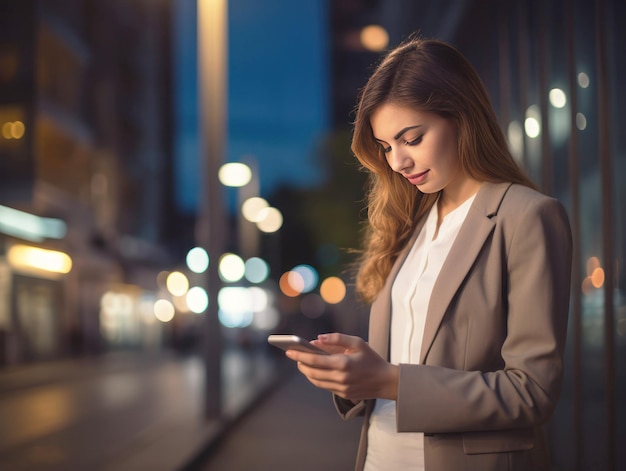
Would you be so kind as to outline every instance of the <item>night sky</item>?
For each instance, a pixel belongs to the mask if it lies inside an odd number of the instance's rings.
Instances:
[[[279,186],[312,187],[323,183],[322,169],[316,164],[315,147],[329,127],[328,33],[327,6],[325,0],[301,0],[296,2],[287,0],[229,0],[229,16],[228,125],[227,161],[239,161],[244,156],[254,156],[258,165],[262,197],[268,195]],[[175,169],[176,173],[177,203],[182,212],[196,212],[199,192],[198,97],[195,0],[176,0],[174,27],[176,32],[174,65],[175,71],[176,125]]]

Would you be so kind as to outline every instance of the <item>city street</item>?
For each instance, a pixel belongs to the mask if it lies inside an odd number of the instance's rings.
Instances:
[[[47,363],[11,368],[0,372],[0,461],[2,468],[14,471],[47,470],[170,470],[180,469],[208,443],[220,434],[224,423],[204,421],[203,416],[203,364],[198,357],[178,357],[172,354],[151,354],[117,353],[94,358]],[[231,419],[244,410],[278,378],[278,369],[275,356],[246,354],[237,350],[229,350],[223,356],[223,402],[225,415]]]

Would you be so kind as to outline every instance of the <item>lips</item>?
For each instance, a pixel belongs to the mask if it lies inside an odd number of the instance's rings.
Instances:
[[[418,185],[422,183],[426,180],[429,170],[426,170],[426,171],[419,173],[411,175],[406,176],[407,180],[413,185]]]

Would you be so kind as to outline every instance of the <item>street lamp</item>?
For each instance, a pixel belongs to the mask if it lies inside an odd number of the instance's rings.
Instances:
[[[198,34],[198,57],[200,108],[199,112],[201,124],[200,143],[203,163],[201,204],[199,217],[197,238],[200,246],[207,248],[210,255],[216,257],[223,252],[225,238],[223,205],[220,184],[217,177],[220,166],[224,160],[226,132],[227,62],[227,0],[197,0]],[[221,331],[218,317],[217,296],[221,282],[218,275],[216,264],[211,264],[205,275],[209,293],[204,340],[205,380],[205,418],[210,419],[220,418],[222,413],[221,402],[221,366],[222,346]]]

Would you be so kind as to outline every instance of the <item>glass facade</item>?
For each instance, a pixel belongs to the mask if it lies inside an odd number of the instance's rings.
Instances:
[[[566,369],[562,396],[553,419],[547,429],[557,470],[609,470],[626,469],[626,428],[626,306],[623,270],[626,241],[626,137],[621,111],[626,104],[626,95],[621,84],[626,64],[626,5],[619,1],[554,0],[550,1],[489,2],[493,12],[492,27],[483,27],[478,36],[471,36],[463,26],[480,21],[471,13],[466,14],[453,41],[476,65],[486,82],[515,156],[543,191],[558,198],[568,209],[574,240],[574,255],[569,332],[566,350]],[[497,58],[483,44],[498,43]]]

